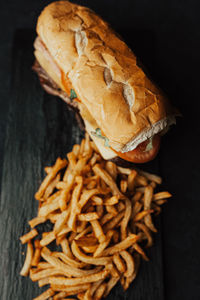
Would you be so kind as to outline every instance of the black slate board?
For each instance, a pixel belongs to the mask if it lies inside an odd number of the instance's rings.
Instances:
[[[74,115],[66,106],[65,103],[55,97],[49,96],[41,89],[37,77],[31,70],[31,66],[33,62],[33,50],[32,46],[34,35],[31,30],[21,30],[16,33],[13,50],[13,68],[12,97],[6,135],[5,152],[3,171],[0,210],[0,286],[1,295],[0,299],[5,300],[29,300],[36,296],[41,292],[36,283],[33,283],[27,278],[20,277],[19,273],[24,260],[25,247],[20,244],[19,237],[30,229],[26,223],[36,215],[37,207],[37,203],[34,199],[34,195],[44,175],[44,166],[52,164],[58,156],[64,156],[67,152],[71,150],[73,144],[79,142],[83,136],[76,123]],[[152,260],[148,263],[142,263],[138,276],[125,294],[119,285],[111,293],[107,299],[164,300],[162,253],[162,247],[160,219],[157,219],[156,224],[159,232],[155,237],[155,245],[148,251],[148,255]],[[159,156],[151,166],[154,170],[159,171]]]

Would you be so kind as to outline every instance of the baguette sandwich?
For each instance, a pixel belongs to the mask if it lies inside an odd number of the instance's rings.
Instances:
[[[37,26],[37,35],[34,45],[36,59],[33,68],[38,74],[42,86],[49,93],[60,97],[78,113],[83,121],[85,129],[93,140],[104,159],[111,160],[123,165],[123,162],[142,163],[152,160],[158,152],[161,137],[175,121],[176,111],[170,104],[158,87],[153,84],[138,65],[136,56],[118,35],[111,29],[109,25],[91,10],[85,7],[74,4],[67,1],[60,1],[52,3],[45,7],[38,19]]]

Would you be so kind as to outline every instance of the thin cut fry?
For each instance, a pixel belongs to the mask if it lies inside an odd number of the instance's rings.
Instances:
[[[117,168],[116,164],[112,163],[114,162],[108,161],[107,161],[105,166],[106,170],[115,181],[117,177]]]
[[[94,295],[94,299],[99,300],[102,298],[107,286],[107,285],[105,282],[101,284],[97,289]]]
[[[32,228],[33,228],[40,224],[45,222],[46,221],[46,217],[36,217],[34,218],[28,222],[31,227]]]
[[[35,195],[35,198],[38,200],[40,200],[42,197],[45,191],[45,190],[51,181],[61,169],[62,169],[67,165],[67,161],[66,159],[62,160],[61,158],[58,158],[56,161],[55,165],[52,168],[51,172],[46,176],[39,189]]]
[[[40,256],[41,252],[40,242],[39,240],[35,240],[34,244],[35,248],[35,250],[31,264],[33,266],[37,266],[40,260],[41,254]]]
[[[94,232],[96,236],[100,243],[103,243],[106,239],[106,237],[100,224],[98,221],[99,220],[94,220],[90,221],[91,224]]]
[[[128,248],[136,242],[140,238],[137,235],[133,234],[130,235],[124,240],[119,243],[104,250],[105,251],[101,254],[105,256],[109,255],[112,255],[120,251],[124,250]]]
[[[156,201],[162,199],[164,199],[172,197],[172,196],[169,192],[165,191],[164,192],[160,192],[153,195],[153,200]]]
[[[115,253],[113,256],[113,261],[117,267],[117,269],[121,272],[119,273],[124,273],[126,269],[126,267],[123,261],[120,257],[119,253]]]
[[[71,205],[71,212],[68,221],[68,225],[74,232],[76,228],[75,222],[76,220],[76,210],[78,203],[81,191],[83,184],[83,180],[81,176],[79,176],[75,179],[77,180],[77,185],[74,189],[72,194]]]
[[[71,252],[71,249],[70,249],[68,240],[65,238],[63,238],[60,243],[60,244],[62,248],[62,250],[64,253],[65,254],[70,258],[73,259],[73,256]]]
[[[104,257],[96,258],[85,255],[79,248],[77,244],[74,239],[74,241],[72,243],[72,251],[75,257],[76,257],[81,261],[89,264],[98,265],[105,265],[110,262],[112,258],[110,257]]]
[[[32,239],[38,235],[38,233],[36,229],[34,229],[32,230],[26,234],[20,237],[21,243],[24,244],[28,242]]]
[[[91,213],[87,213],[79,214],[78,216],[78,220],[81,221],[90,221],[94,220],[99,219],[99,217],[97,213],[95,212],[89,212]]]
[[[83,277],[79,278],[73,278],[55,277],[50,277],[49,282],[51,283],[49,284],[54,284],[68,286],[75,286],[79,284],[89,283],[91,282],[95,282],[100,280],[106,278],[109,272],[107,271],[109,270],[104,269],[104,270],[97,273],[91,275],[87,275]]]
[[[154,210],[145,210],[143,211],[138,213],[134,218],[134,222],[140,221],[142,219],[147,215],[148,215],[154,212]]]
[[[20,275],[23,276],[27,276],[31,267],[31,264],[33,256],[33,247],[31,243],[32,242],[28,242],[27,247],[26,257],[24,263],[24,264],[20,272]]]
[[[147,186],[145,189],[144,198],[144,210],[148,210],[151,209],[151,205],[153,194],[153,188],[151,186]],[[157,230],[154,225],[152,221],[151,215],[149,214],[144,217],[144,222],[148,228],[149,227],[153,232],[157,232]]]
[[[50,288],[37,297],[32,300],[43,300],[50,299],[48,298],[54,295],[54,291]]]
[[[126,206],[124,216],[121,222],[121,239],[124,240],[127,236],[127,226],[131,216],[131,202],[127,197],[125,200],[125,204]]]
[[[120,256],[125,260],[126,264],[126,272],[124,272],[124,276],[126,277],[130,277],[134,272],[135,264],[134,266],[134,261],[132,256],[128,251],[122,250],[124,251],[120,251]]]
[[[40,243],[41,247],[43,247],[49,244],[54,240],[55,240],[56,236],[55,238],[55,233],[53,232],[49,232],[45,237],[41,239]]]

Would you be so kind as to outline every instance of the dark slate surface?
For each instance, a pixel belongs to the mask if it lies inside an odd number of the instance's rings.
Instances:
[[[80,141],[82,134],[77,125],[72,111],[68,110],[64,102],[43,92],[36,76],[31,70],[31,66],[33,61],[32,46],[32,42],[33,38],[32,31],[26,30],[22,30],[17,33],[14,45],[12,90],[13,91],[6,136],[4,165],[3,166],[2,188],[0,212],[0,269],[2,273],[0,282],[1,300],[13,299],[18,300],[24,299],[28,300],[40,293],[36,283],[32,283],[29,279],[20,277],[19,272],[23,264],[24,258],[25,247],[19,244],[19,237],[29,230],[28,221],[36,215],[37,207],[37,201],[34,200],[34,195],[44,174],[43,170],[44,166],[52,164],[58,156],[64,156],[67,152],[71,150],[73,144]],[[125,294],[119,286],[113,290],[108,299],[123,299],[148,300],[163,299],[163,279],[161,233],[160,221],[158,218],[157,223],[159,231],[155,238],[155,245],[148,253],[151,259],[150,263],[142,263],[138,277]],[[152,167],[158,171],[159,158],[153,162]]]
[[[128,43],[132,45],[134,51],[137,46],[137,53],[150,71],[154,79],[166,93],[173,103],[180,109],[184,116],[183,120],[178,120],[177,126],[172,129],[170,133],[163,138],[160,156],[160,172],[164,178],[164,186],[174,194],[173,198],[165,208],[162,215],[164,276],[165,296],[166,300],[189,300],[200,300],[200,241],[199,237],[200,227],[200,208],[199,193],[200,171],[199,138],[200,134],[199,117],[200,108],[199,93],[200,47],[200,4],[199,0],[169,0],[165,1],[155,0],[79,0],[78,2],[92,8],[110,22],[115,29],[120,31],[123,37],[129,31]],[[37,17],[42,8],[52,0],[36,0],[32,1],[22,0],[9,0],[1,2],[0,17],[0,35],[1,39],[0,46],[0,182],[3,167],[4,155],[4,144],[8,114],[8,107],[13,98],[10,82],[12,74],[11,70],[13,35],[17,28],[35,28]],[[141,36],[141,40],[134,43],[136,29],[148,32],[153,38],[155,42],[155,49],[153,59],[148,47],[148,36]],[[9,266],[0,271],[0,285],[5,273],[9,271]],[[1,231],[8,224],[1,220]]]

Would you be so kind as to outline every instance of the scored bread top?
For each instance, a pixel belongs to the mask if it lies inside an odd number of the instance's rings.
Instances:
[[[116,34],[105,21],[88,8],[73,4],[67,1],[60,1],[52,3],[45,8],[39,17],[37,25],[37,32],[50,53],[57,64],[70,80],[75,91],[82,103],[86,106],[105,136],[109,139],[109,143],[111,147],[118,151],[122,151],[124,147],[145,130],[151,129],[152,125],[166,118],[172,114],[172,109],[167,100],[160,91],[147,77],[143,71],[137,64],[137,59],[130,49]]]

